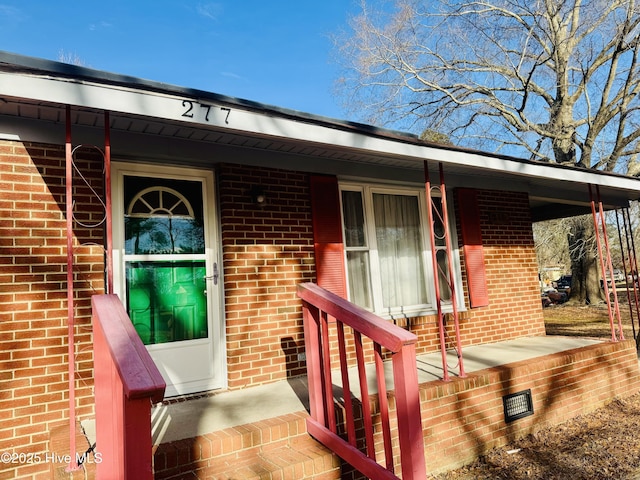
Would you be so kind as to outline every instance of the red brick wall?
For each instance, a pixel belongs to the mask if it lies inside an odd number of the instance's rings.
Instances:
[[[543,314],[541,305],[537,263],[533,238],[529,205],[527,195],[523,193],[496,191],[481,191],[478,198],[480,209],[485,261],[490,301],[489,306],[472,310],[472,321],[463,322],[463,332],[474,344],[487,343],[519,337],[545,334]]]
[[[221,215],[224,268],[226,323],[229,387],[234,388],[265,383],[304,373],[305,365],[298,356],[304,352],[301,316],[301,304],[296,295],[297,283],[314,280],[315,275],[308,178],[306,174],[264,168],[224,165],[218,169],[219,194],[221,201]],[[266,195],[267,201],[264,207],[253,205],[249,191],[253,186],[261,186]]]
[[[225,165],[218,172],[222,210],[221,216],[224,260],[229,384],[232,388],[268,382],[304,372],[304,363],[299,361],[303,343],[300,304],[294,293],[297,282],[315,280],[311,218],[308,197],[308,179],[305,174],[262,168]],[[525,336],[545,334],[537,277],[537,267],[527,194],[481,190],[478,196],[491,305],[460,313],[460,322],[463,346],[492,342]],[[419,336],[418,354],[436,351],[440,348],[436,315],[410,319],[398,319],[397,323],[408,328]],[[261,185],[267,194],[268,204],[261,208],[252,204],[249,192],[254,185]],[[447,316],[447,345],[452,348],[454,336],[453,321]],[[466,299],[466,280],[462,258],[464,289],[462,293]]]
[[[43,453],[48,451],[47,440],[52,427],[68,420],[68,340],[67,311],[65,189],[65,160],[63,147],[4,141],[0,143],[0,416],[0,452]],[[91,332],[90,295],[103,291],[103,247],[78,246],[88,242],[103,244],[103,228],[87,229],[76,225],[74,243],[77,247],[75,258],[76,326],[76,399],[78,416],[87,416],[93,412],[93,374]],[[81,222],[96,223],[103,215],[100,205],[76,176],[76,211]],[[102,191],[102,159],[98,160],[92,152],[78,152],[78,167],[98,191]],[[1,464],[0,478],[31,477],[39,471],[46,471],[42,478],[49,478],[48,465]]]

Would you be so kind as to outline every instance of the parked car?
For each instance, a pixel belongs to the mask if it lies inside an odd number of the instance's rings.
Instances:
[[[541,296],[543,308],[552,305],[565,303],[569,299],[571,280],[570,275],[568,280],[562,277],[557,282],[553,282],[553,285],[549,284],[543,288]],[[563,286],[568,284],[570,286]]]
[[[572,275],[563,275],[558,279],[556,283],[558,291],[559,290],[571,289],[572,279]]]
[[[616,284],[617,283],[624,281],[625,279],[624,273],[619,269],[614,269],[613,272],[613,280]],[[606,276],[608,284],[609,283],[611,283],[611,276],[609,272],[607,272]]]

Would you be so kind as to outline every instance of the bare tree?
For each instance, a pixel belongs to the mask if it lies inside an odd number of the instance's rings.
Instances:
[[[569,229],[566,222],[557,220],[547,220],[549,221],[540,222],[533,224],[533,231],[537,260],[539,266],[555,266],[561,268],[565,274],[570,264],[570,260],[567,247],[567,237]]]
[[[634,0],[498,0],[476,1],[442,0],[396,0],[381,13],[374,14],[366,0],[361,0],[362,14],[352,20],[352,34],[339,40],[346,73],[340,80],[348,104],[356,111],[364,111],[373,123],[400,124],[414,130],[434,129],[467,146],[490,144],[496,149],[508,147],[514,152],[525,150],[534,159],[614,170],[622,160],[636,165],[640,133],[638,47],[640,14]]]
[[[347,105],[365,114],[364,120],[421,132],[427,130],[440,132],[460,145],[527,157],[533,160],[559,163],[638,175],[640,167],[637,156],[640,151],[640,71],[638,63],[640,28],[640,11],[634,0],[361,0],[361,13],[352,19],[350,31],[336,39],[345,72],[338,84]],[[587,254],[580,259],[573,258],[575,273],[584,275],[585,285],[596,285],[597,269]],[[573,234],[589,234],[589,227],[582,225]],[[584,240],[574,236],[574,253]],[[593,291],[585,295],[593,299],[600,293]]]
[[[57,59],[59,62],[66,63],[78,66],[87,66],[85,62],[74,52],[67,52],[60,48]]]
[[[571,294],[571,300],[577,303],[597,303],[604,300],[600,286],[600,275],[588,275],[589,268],[598,273],[598,262],[596,242],[593,230],[593,224],[590,216],[567,219],[545,221],[534,224],[533,229],[537,260],[541,270],[546,266],[558,266],[564,271],[570,269],[573,275]]]

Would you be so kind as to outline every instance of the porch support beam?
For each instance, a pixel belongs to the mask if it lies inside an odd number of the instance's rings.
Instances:
[[[624,276],[626,284],[627,299],[633,336],[636,341],[637,346],[639,337],[636,331],[636,318],[640,313],[640,306],[638,292],[638,270],[636,254],[629,215],[629,207],[620,209],[620,214],[622,215],[624,232],[624,242],[622,232],[618,210],[615,213],[618,236],[624,271]],[[625,254],[625,246],[627,254]],[[628,281],[631,277],[631,282]]]
[[[68,377],[69,399],[69,433],[70,451],[68,471],[73,471],[79,469],[76,457],[76,448],[75,425],[76,418],[75,399],[75,355],[74,280],[73,216],[73,165],[71,131],[71,108],[67,104],[66,109],[65,155],[66,163],[66,229],[67,251],[67,296],[68,350]]]
[[[618,300],[608,239],[603,205],[601,199],[599,187],[595,185],[595,199],[592,185],[589,185],[589,193],[597,247],[603,279],[603,286],[605,294],[611,331],[611,339],[614,343],[619,340],[624,340],[624,337]],[[607,277],[611,279],[611,291],[613,298],[613,303],[610,295]],[[616,335],[616,330],[615,319],[617,318],[618,335]],[[603,238],[601,241],[601,234]]]
[[[105,171],[104,176],[105,209],[106,245],[106,258],[107,284],[106,293],[110,294],[114,293],[113,264],[113,253],[112,222],[111,169],[111,146],[110,123],[110,116],[108,111],[104,112],[104,133],[105,137],[104,142],[104,167]]]
[[[433,277],[439,332],[439,337],[443,370],[443,381],[449,381],[446,347],[445,316],[442,306],[440,279],[442,277],[448,286],[450,291],[452,307],[452,316],[454,321],[455,339],[456,344],[455,348],[458,360],[459,377],[465,377],[460,334],[456,290],[456,284],[453,272],[454,265],[450,235],[449,219],[447,209],[447,196],[444,179],[443,165],[439,162],[439,176],[440,182],[439,186],[432,186],[430,178],[428,161],[424,160],[424,174],[428,219],[429,217],[429,234],[431,249]],[[445,249],[447,265],[446,272],[441,270],[438,262],[435,226],[436,219],[443,225],[442,234],[445,244]],[[441,199],[441,213],[432,200],[432,194],[434,190],[439,191]]]

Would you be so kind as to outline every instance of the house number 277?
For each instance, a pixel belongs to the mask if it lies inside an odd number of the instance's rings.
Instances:
[[[183,100],[182,103],[183,110],[182,117],[191,118],[195,118],[196,113],[204,114],[204,121],[209,122],[212,109],[217,107],[209,105],[199,103],[188,100]],[[225,123],[228,124],[231,110],[230,108],[223,107],[219,107],[220,111],[226,112]]]

